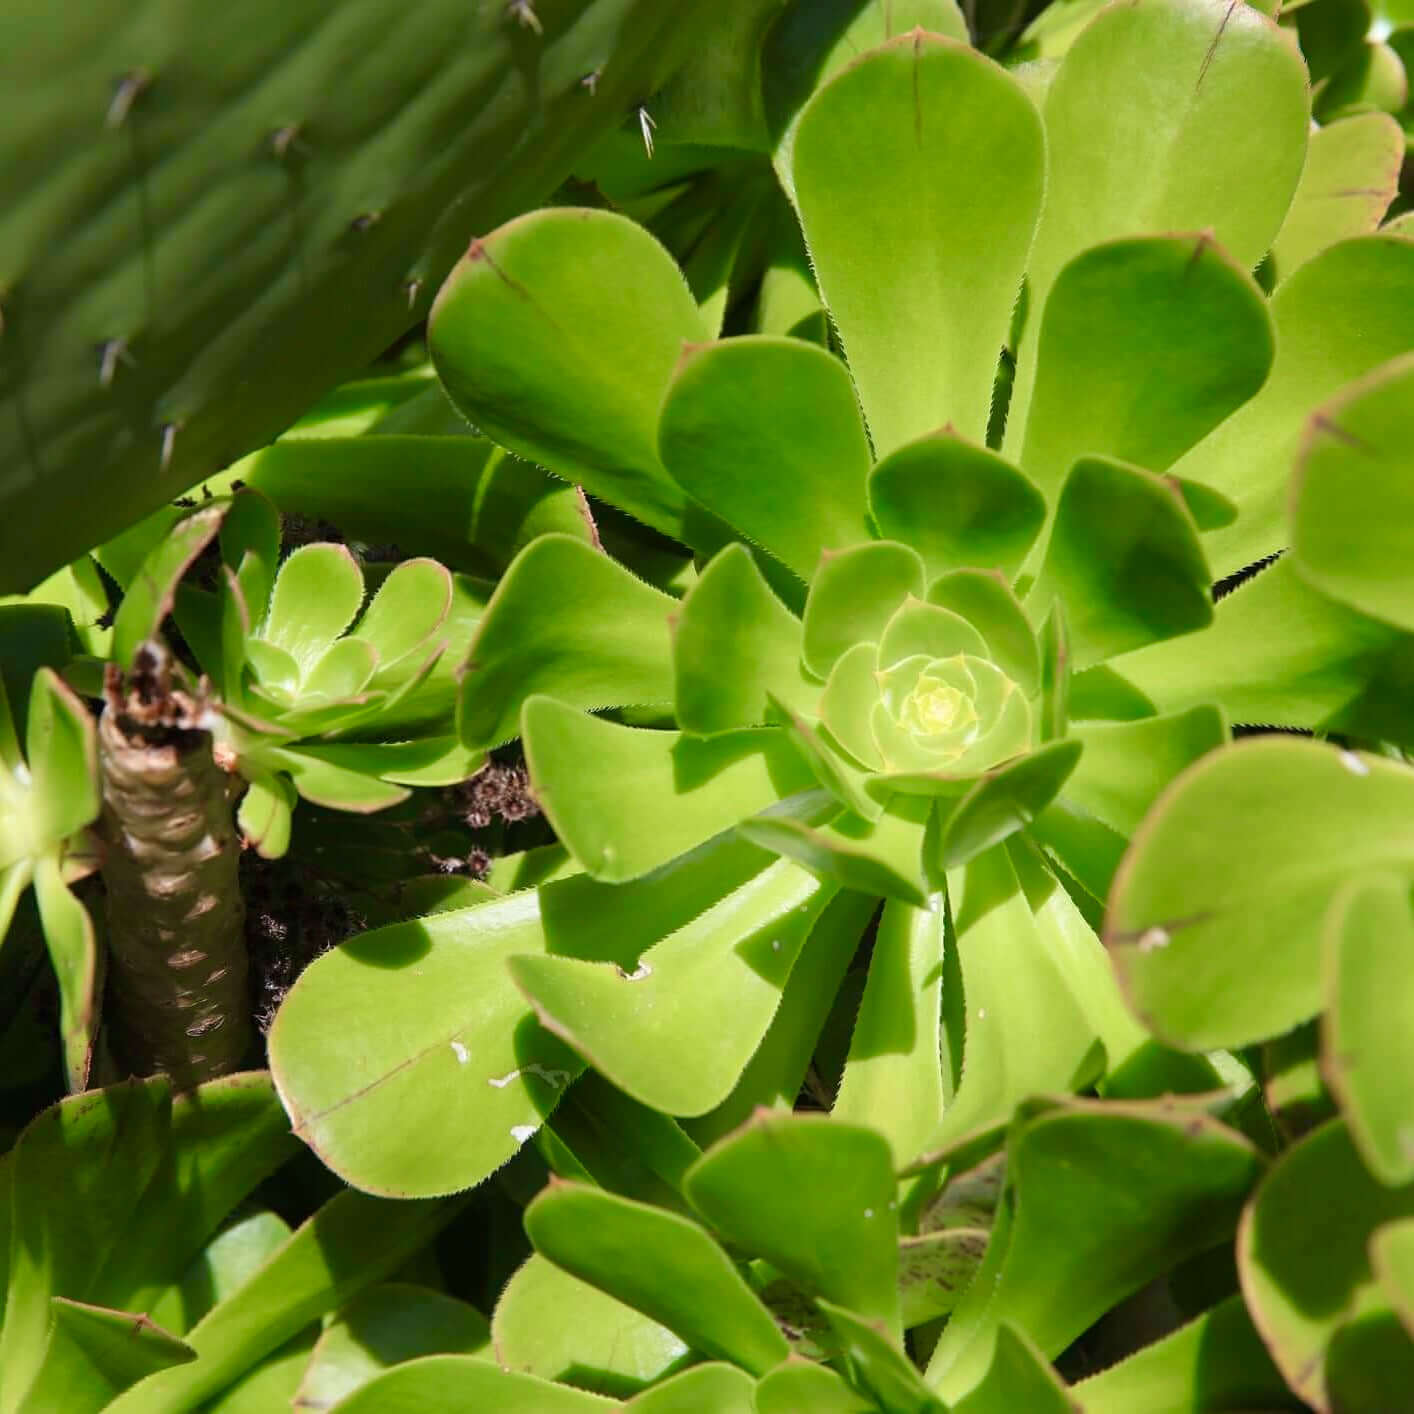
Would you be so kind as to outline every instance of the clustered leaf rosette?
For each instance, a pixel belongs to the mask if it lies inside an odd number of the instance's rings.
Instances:
[[[444,1192],[489,1174],[538,1131],[561,1173],[617,1174],[595,1144],[609,1112],[676,1183],[693,1157],[766,1107],[793,1106],[832,1016],[854,1016],[849,1050],[820,1084],[835,1119],[884,1139],[912,1234],[940,1173],[1006,1146],[1016,1189],[968,1295],[939,1340],[926,1383],[950,1403],[969,1396],[1014,1321],[1050,1360],[1075,1336],[1065,1292],[1112,1268],[1103,1306],[1185,1259],[1172,1234],[1230,1237],[1260,1162],[1248,1141],[1201,1105],[1152,1097],[1192,1090],[1263,1102],[1247,1062],[1220,1051],[1181,1052],[1153,1039],[1124,999],[1096,930],[1125,845],[1172,778],[1219,745],[1252,703],[1323,690],[1329,618],[1307,620],[1282,564],[1213,606],[1211,582],[1286,543],[1281,504],[1307,415],[1342,384],[1408,348],[1414,245],[1374,229],[1376,172],[1348,207],[1305,179],[1311,92],[1297,51],[1265,15],[1214,0],[1138,0],[1098,11],[1054,67],[1012,75],[959,43],[923,33],[902,35],[829,78],[802,107],[774,153],[844,358],[768,322],[726,339],[659,244],[614,212],[555,209],[524,216],[474,243],[439,295],[428,331],[433,360],[450,397],[487,436],[655,530],[649,549],[606,517],[604,547],[547,534],[515,557],[479,621],[461,680],[459,731],[469,750],[520,738],[542,808],[566,852],[529,889],[372,935],[314,964],[291,992],[272,1033],[272,1069],[299,1131],[340,1174],[381,1191]],[[1237,1296],[1189,1328],[1196,1343],[1216,1326],[1262,1349]],[[902,1351],[854,1326],[847,1345],[861,1365]],[[861,996],[841,995],[850,959],[868,956]],[[723,1235],[783,1267],[711,1212]],[[795,1213],[785,1208],[768,1236],[788,1241]],[[1036,1099],[1096,1088],[1101,1100]],[[358,1067],[340,1037],[358,1029]]]
[[[195,511],[149,554],[128,590],[115,623],[114,657],[128,663],[171,611],[209,682],[217,760],[249,781],[237,820],[248,842],[268,858],[287,850],[296,797],[338,810],[372,812],[406,800],[413,785],[449,785],[470,776],[483,759],[451,735],[449,683],[434,676],[456,627],[454,576],[433,559],[411,559],[392,567],[369,598],[363,569],[345,545],[331,543],[304,544],[280,561],[280,521],[274,506],[261,494],[246,488]],[[182,579],[219,533],[217,588],[204,588]]]

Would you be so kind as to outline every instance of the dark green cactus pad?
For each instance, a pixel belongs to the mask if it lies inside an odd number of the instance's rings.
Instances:
[[[257,0],[224,9],[192,0],[94,0],[79,6],[21,6],[6,17],[0,67],[0,591],[20,590],[282,430],[318,395],[365,364],[420,317],[467,241],[547,196],[586,146],[661,88],[722,8],[705,0],[425,0]]]

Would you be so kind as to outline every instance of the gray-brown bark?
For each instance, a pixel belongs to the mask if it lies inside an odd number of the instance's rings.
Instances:
[[[239,843],[234,826],[228,776],[214,763],[210,733],[203,728],[204,701],[172,686],[165,651],[152,644],[141,650],[134,673],[125,683],[110,669],[99,736],[103,790],[104,876],[108,903],[110,967],[106,1022],[109,1046],[117,1062],[137,1075],[165,1070],[182,1089],[239,1068],[251,1038],[242,902],[238,881]]]

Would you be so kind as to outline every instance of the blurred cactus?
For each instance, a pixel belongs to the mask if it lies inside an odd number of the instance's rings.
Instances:
[[[0,428],[0,519],[6,527],[0,589],[25,589],[184,489],[280,432],[322,392],[365,364],[416,321],[467,240],[541,198],[565,176],[577,153],[662,85],[725,7],[694,0],[667,7],[650,0],[422,0],[410,5],[368,0],[290,6],[267,0],[222,12],[185,0],[103,0],[82,7],[30,6],[7,15],[0,81],[6,147],[0,180]]]

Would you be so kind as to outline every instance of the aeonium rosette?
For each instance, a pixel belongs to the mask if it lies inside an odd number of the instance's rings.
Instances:
[[[614,211],[557,208],[524,215],[475,241],[443,286],[429,320],[429,351],[448,396],[486,436],[632,518],[605,521],[603,547],[545,534],[516,556],[486,607],[463,666],[458,729],[470,750],[521,739],[538,799],[576,874],[468,913],[457,933],[514,953],[481,980],[497,1017],[456,1034],[473,1052],[513,1037],[507,1070],[548,1034],[634,1099],[718,1134],[762,1104],[792,1103],[852,956],[870,969],[833,1113],[885,1128],[899,1162],[1004,1125],[1021,1099],[1113,1077],[1145,1042],[1094,932],[1126,841],[1172,776],[1227,737],[1222,700],[1251,679],[1248,653],[1209,654],[1213,578],[1279,545],[1281,488],[1321,347],[1353,281],[1402,297],[1407,242],[1372,236],[1317,252],[1267,296],[1250,274],[1280,235],[1306,160],[1309,78],[1286,36],[1257,10],[1209,0],[1141,0],[1100,10],[1042,82],[1008,72],[962,43],[915,31],[865,54],[823,82],[791,119],[772,155],[810,258],[766,270],[750,333],[721,334],[750,301],[683,274],[651,234]],[[500,1071],[486,1093],[464,1102],[490,1171],[557,1100],[532,1078],[514,1104]],[[342,1004],[337,960],[306,975],[304,1006]],[[804,306],[829,313],[830,348],[793,337]],[[352,1096],[338,1138],[352,1152],[361,1142]],[[1157,1063],[1145,1079],[1192,1089]],[[1175,705],[1169,684],[1204,684]]]
[[[246,842],[270,859],[286,853],[297,797],[338,810],[368,813],[399,804],[415,785],[447,785],[469,777],[483,759],[450,734],[453,692],[447,649],[471,628],[458,577],[430,558],[409,559],[390,568],[370,596],[363,567],[344,544],[315,541],[281,556],[281,517],[266,496],[248,488],[211,501],[176,523],[144,560],[115,623],[114,656],[119,667],[136,662],[141,649],[158,641],[162,623],[170,611],[204,676],[196,685],[179,661],[160,651],[162,666],[185,682],[202,728],[212,732],[215,760],[247,783],[236,818]],[[210,587],[194,582],[202,565],[209,571]]]

